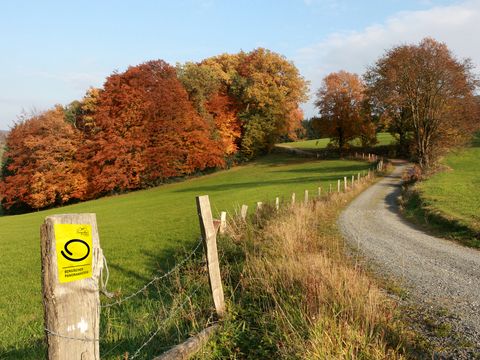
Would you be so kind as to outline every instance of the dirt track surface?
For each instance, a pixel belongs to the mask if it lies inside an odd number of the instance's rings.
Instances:
[[[399,163],[394,172],[369,188],[357,197],[340,216],[339,221],[340,228],[345,238],[353,248],[358,248],[361,254],[371,262],[375,270],[400,280],[417,301],[423,302],[424,305],[448,309],[456,320],[455,331],[460,332],[480,350],[480,251],[464,247],[453,242],[428,235],[407,222],[399,214],[397,200],[400,193],[401,175],[407,165]]]

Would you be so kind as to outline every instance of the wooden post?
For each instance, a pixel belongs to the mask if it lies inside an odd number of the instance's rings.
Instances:
[[[215,307],[217,314],[220,318],[224,316],[225,310],[225,306],[223,288],[221,278],[217,249],[216,234],[214,227],[210,204],[208,195],[196,197],[197,208],[202,236],[205,248],[210,285]]]
[[[322,190],[321,187],[318,187],[318,195],[320,198],[322,194]]]
[[[353,174],[351,180],[352,186],[352,190],[355,186],[355,183],[354,185],[355,180],[355,176]]]
[[[183,343],[176,346],[159,356],[154,358],[153,360],[185,360],[190,358],[202,348],[207,342],[210,336],[211,336],[220,329],[220,324],[215,324],[208,327],[196,335],[191,337]]]
[[[332,185],[330,182],[329,187],[329,192],[332,193]]]
[[[246,220],[248,210],[248,206],[244,204],[243,204],[241,208],[241,216],[242,220]]]
[[[98,282],[103,264],[103,255],[100,244],[95,214],[68,214],[48,216],[41,227],[41,250],[43,299],[47,346],[47,359],[52,360],[75,359],[100,359],[99,344],[99,327],[100,311],[99,288]]]
[[[220,223],[219,232],[220,234],[224,234],[226,230],[226,217],[227,213],[224,211],[221,212]]]
[[[261,202],[257,202],[257,206],[256,211],[257,213],[261,210],[263,203]]]
[[[346,175],[344,178],[344,191],[346,192],[348,188],[347,179]]]
[[[291,200],[292,207],[295,203],[295,193],[292,193]]]
[[[279,210],[279,206],[280,202],[279,197],[276,197],[275,203],[275,207],[277,211]]]
[[[337,192],[340,193],[341,180],[339,178],[337,185]]]
[[[360,173],[358,173],[357,176],[357,184],[360,184]]]
[[[305,205],[308,204],[309,197],[308,194],[308,190],[305,190],[304,193],[304,203]]]

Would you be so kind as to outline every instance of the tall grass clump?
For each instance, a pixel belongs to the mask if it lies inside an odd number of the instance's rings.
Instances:
[[[219,335],[197,358],[202,359],[224,358],[247,359],[407,359],[407,344],[410,336],[399,319],[395,303],[389,299],[372,278],[349,258],[344,244],[336,226],[337,213],[362,187],[347,194],[333,195],[306,204],[287,205],[277,211],[272,207],[263,207],[261,213],[253,216],[249,223],[235,218],[229,229],[229,235],[221,240],[220,248],[224,249],[223,269],[228,269],[226,290],[230,293],[229,314]]]

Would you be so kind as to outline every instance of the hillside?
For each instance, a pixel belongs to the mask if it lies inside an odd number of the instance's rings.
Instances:
[[[0,299],[0,321],[10,331],[0,333],[1,350],[22,349],[22,357],[31,354],[31,358],[39,358],[44,349],[41,340],[43,336],[40,273],[39,227],[46,216],[57,213],[96,212],[102,247],[109,262],[110,272],[109,289],[121,289],[121,294],[127,294],[141,285],[157,271],[171,267],[172,256],[184,247],[190,249],[199,235],[199,231],[195,203],[195,195],[209,194],[214,212],[225,210],[232,214],[237,206],[246,203],[252,208],[256,201],[272,201],[277,196],[281,196],[282,201],[288,201],[292,192],[296,192],[298,200],[302,198],[304,189],[309,189],[311,194],[316,194],[319,185],[326,189],[338,179],[366,170],[369,164],[352,161],[306,161],[287,156],[270,155],[248,165],[185,181],[125,195],[109,197],[51,210],[16,216],[0,216],[0,245],[5,259],[0,265],[0,272],[5,275],[0,290],[3,295]],[[135,303],[135,307],[128,308],[127,314],[114,313],[121,318],[115,320],[116,328],[103,345],[111,346],[130,338],[144,338],[156,325],[147,323],[139,330],[134,329],[127,331],[124,323],[142,317],[149,312],[144,303]]]
[[[320,138],[322,139],[304,140],[293,142],[289,142],[278,144],[279,146],[304,150],[314,150],[325,149],[330,141],[330,138]],[[394,138],[388,133],[377,133],[377,140],[378,142],[376,146],[389,145],[394,142]],[[352,141],[351,146],[360,146],[360,143],[357,138],[356,140]]]

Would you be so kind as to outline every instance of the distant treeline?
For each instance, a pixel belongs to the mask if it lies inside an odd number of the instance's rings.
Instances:
[[[440,156],[453,147],[465,144],[480,127],[480,101],[476,93],[479,83],[470,59],[458,59],[444,44],[427,37],[417,44],[400,45],[388,50],[361,76],[341,70],[327,75],[316,93],[315,105],[319,116],[305,121],[299,105],[307,99],[308,85],[294,65],[279,54],[260,48],[247,53],[225,54],[209,58],[197,63],[188,63],[174,67],[161,60],[150,61],[109,76],[101,89],[90,89],[82,100],[35,115],[17,123],[7,136],[0,187],[3,208],[11,212],[43,208],[156,185],[168,180],[208,169],[220,168],[251,159],[272,149],[276,142],[296,139],[301,136],[330,138],[330,147],[335,147],[340,155],[350,146],[352,140],[358,138],[364,148],[376,144],[376,133],[380,130],[390,132],[397,141],[397,151],[419,164],[422,171],[430,171]]]
[[[278,140],[295,136],[304,117],[298,105],[307,99],[308,86],[295,66],[281,55],[260,48],[247,53],[225,54],[209,58],[197,63],[188,63],[174,67],[161,60],[157,60],[130,67],[124,73],[115,72],[107,78],[101,89],[91,88],[81,100],[24,118],[11,129],[6,140],[0,188],[3,209],[12,212],[25,211],[53,206],[156,185],[168,180],[212,168],[222,168],[230,164],[251,159],[258,155],[269,151]]]

